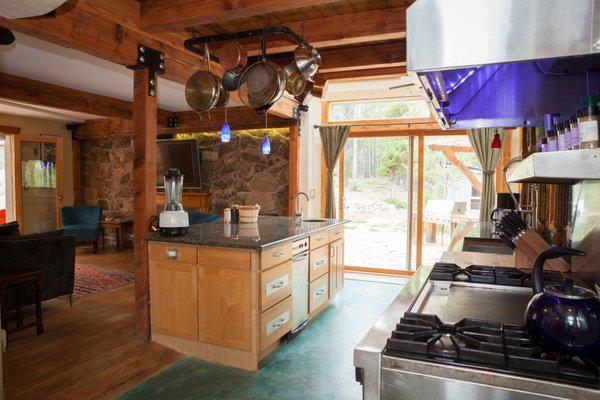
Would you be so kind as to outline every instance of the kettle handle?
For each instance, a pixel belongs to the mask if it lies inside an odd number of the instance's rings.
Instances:
[[[534,264],[532,275],[532,279],[533,293],[536,294],[541,292],[543,288],[543,266],[546,260],[568,255],[581,256],[585,256],[588,254],[584,251],[567,247],[556,246],[552,246],[540,253],[537,257]]]

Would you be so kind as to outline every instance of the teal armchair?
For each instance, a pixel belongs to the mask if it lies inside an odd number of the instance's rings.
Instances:
[[[99,224],[101,216],[101,206],[74,206],[72,207],[62,207],[61,212],[62,228],[64,232],[64,235],[70,235],[75,236],[77,242],[92,242],[94,251],[94,253],[97,253],[98,245],[98,240],[100,233],[100,228]]]

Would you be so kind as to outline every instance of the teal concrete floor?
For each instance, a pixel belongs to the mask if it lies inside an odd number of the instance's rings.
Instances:
[[[400,290],[400,285],[346,279],[344,288],[330,307],[319,316],[291,343],[282,345],[262,362],[259,371],[254,373],[201,361],[190,357],[185,358],[135,387],[121,396],[122,400],[172,399],[233,400],[251,399],[320,400],[349,400],[361,398],[361,386],[354,380],[353,349]]]

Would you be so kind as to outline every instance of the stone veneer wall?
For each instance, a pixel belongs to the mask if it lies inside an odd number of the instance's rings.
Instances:
[[[287,134],[282,134],[282,130],[273,130],[270,135],[272,152],[269,156],[262,155],[260,148],[262,137],[259,133],[252,131],[233,132],[234,137],[230,143],[221,143],[216,134],[203,134],[181,135],[187,137],[198,138],[202,161],[201,166],[203,189],[211,194],[211,210],[221,215],[223,208],[232,204],[261,204],[261,213],[268,214],[287,215],[288,195],[288,170],[289,146]],[[103,207],[103,216],[110,218],[133,218],[133,148],[131,139],[117,138],[116,139],[88,140],[82,142],[81,153],[82,198],[84,203],[89,205],[98,204]]]
[[[124,219],[133,217],[133,147],[131,139],[123,138],[91,140],[81,141],[81,155],[82,199],[84,204],[91,205],[102,205],[103,217]]]

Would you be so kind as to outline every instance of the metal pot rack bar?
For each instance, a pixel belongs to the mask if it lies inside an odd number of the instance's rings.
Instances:
[[[301,37],[286,26],[279,25],[277,26],[271,26],[263,28],[248,30],[225,34],[220,34],[208,36],[190,38],[184,41],[184,46],[186,49],[202,56],[204,55],[204,44],[229,41],[241,39],[250,39],[255,38],[259,40],[263,37],[276,36],[280,36],[285,38],[293,44],[310,49],[311,45]]]

